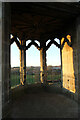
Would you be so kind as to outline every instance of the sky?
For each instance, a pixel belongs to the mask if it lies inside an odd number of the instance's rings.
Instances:
[[[40,51],[35,48],[36,47],[32,45],[27,51],[26,49],[26,66],[40,66]],[[61,49],[57,48],[53,43],[49,49],[48,49],[46,53],[47,55],[47,65],[49,65],[56,66],[61,65],[60,54],[60,50]],[[19,67],[20,65],[20,59],[19,61],[20,57],[19,49],[17,47],[15,41],[11,46],[10,50],[11,48],[11,67]],[[30,40],[27,42],[26,41],[26,45],[29,44]],[[58,42],[59,44],[59,40],[58,39],[54,39]],[[50,40],[47,40],[49,41],[45,44],[47,45]]]

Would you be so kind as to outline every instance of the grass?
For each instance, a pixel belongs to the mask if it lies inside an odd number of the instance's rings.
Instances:
[[[60,80],[61,79],[61,75],[47,75],[47,80],[52,80],[52,81],[56,80]]]
[[[12,73],[11,76],[11,87],[14,87],[20,84],[20,75],[18,73],[14,74],[16,73]],[[27,75],[26,78],[26,83],[29,84],[33,84],[40,81],[39,75]]]
[[[26,78],[26,82],[29,84],[33,84],[40,81],[39,75],[27,75]]]
[[[33,84],[39,82],[40,82],[40,78],[39,74],[34,74],[36,75],[27,75],[26,78],[26,83],[29,84]],[[11,86],[12,88],[15,87],[20,84],[20,77],[19,73],[12,73],[11,76]],[[60,80],[61,79],[61,75],[47,75],[47,80],[52,80],[52,81],[56,80]]]
[[[19,74],[15,73],[17,74],[11,74],[11,87],[14,87],[20,84],[20,78]]]

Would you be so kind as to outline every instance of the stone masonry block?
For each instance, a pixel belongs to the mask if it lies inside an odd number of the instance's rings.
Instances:
[[[1,120],[2,116],[2,2],[0,2],[0,120]]]

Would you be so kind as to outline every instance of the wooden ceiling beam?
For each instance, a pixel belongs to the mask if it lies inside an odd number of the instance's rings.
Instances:
[[[49,13],[51,12],[51,14],[53,10],[54,11],[57,13],[57,10],[59,12],[58,15],[62,14],[62,12],[66,14],[67,15],[72,15],[73,16],[79,14],[80,10],[79,8],[74,6],[75,5],[71,6],[71,4],[61,3],[25,3],[19,4],[21,3],[14,3],[16,4],[12,4],[12,8],[15,10],[12,11],[13,13],[16,12],[16,9],[18,13],[21,12],[26,12],[24,13],[29,12],[27,13],[31,12],[29,13],[36,13],[34,14],[39,13],[37,14],[41,13],[41,16],[44,12],[46,16],[47,13]],[[49,11],[46,13],[45,12],[45,11]]]
[[[25,33],[27,37],[26,36],[26,40],[31,39],[36,39],[40,41],[41,41],[41,39],[46,41],[46,40],[50,39],[55,36],[59,38],[61,36],[58,34],[62,33],[60,34],[64,33],[64,32],[69,24],[72,23],[72,22],[80,12],[80,7],[77,3],[77,6],[67,3],[10,3],[11,5],[11,33],[15,34],[16,32],[21,40],[21,36],[22,38],[23,33]],[[76,9],[73,9],[74,8]]]
[[[43,4],[40,3],[39,5],[37,4],[31,3],[27,3],[24,5],[25,4],[20,4],[14,3],[16,4],[12,5],[12,14],[15,14],[16,12],[16,10],[19,15],[23,13],[26,13],[24,14],[29,13],[33,15],[39,15],[52,17],[61,18],[59,17],[63,18],[62,17],[68,18],[66,17],[70,16],[74,17],[79,14],[79,11],[77,12],[72,9],[73,10],[69,9],[71,10],[67,10],[70,8],[66,9],[64,7],[64,9],[59,6],[59,8],[57,4],[56,7],[54,3],[53,5],[53,2],[51,6],[49,2],[49,4],[43,3],[45,4],[41,3]],[[58,4],[60,4],[59,2]]]

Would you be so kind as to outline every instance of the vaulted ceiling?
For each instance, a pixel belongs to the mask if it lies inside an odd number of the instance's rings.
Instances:
[[[32,2],[17,2],[19,3],[14,2],[9,4],[11,4],[11,32],[13,35],[17,35],[20,39],[30,40],[29,39],[33,40],[37,40],[39,41],[43,40],[47,41],[48,39],[55,38],[55,37],[59,38],[63,32],[65,32],[67,26],[73,22],[78,15],[79,17],[80,11],[80,4],[78,3],[70,3],[62,2],[64,3],[54,2],[50,3],[44,2],[38,2],[40,3]]]

